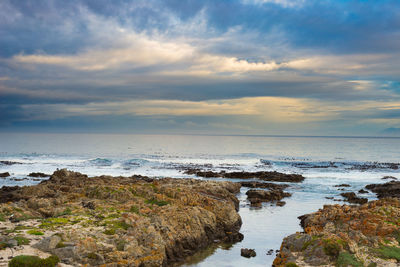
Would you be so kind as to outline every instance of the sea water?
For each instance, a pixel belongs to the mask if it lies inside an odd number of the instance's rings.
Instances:
[[[333,137],[239,136],[154,135],[78,134],[18,134],[2,133],[0,137],[0,162],[0,173],[9,171],[12,177],[0,178],[0,186],[23,185],[30,185],[39,183],[41,179],[26,177],[30,172],[41,172],[50,174],[57,169],[65,168],[93,176],[97,175],[128,176],[136,174],[157,177],[195,178],[184,173],[183,169],[190,168],[218,171],[277,171],[287,173],[299,173],[306,177],[304,183],[294,184],[286,190],[293,193],[292,197],[284,199],[287,204],[283,207],[278,207],[265,203],[261,209],[251,208],[246,200],[246,188],[242,188],[238,197],[241,201],[239,212],[243,221],[241,231],[244,235],[244,241],[231,245],[216,245],[198,253],[185,263],[186,266],[270,266],[276,254],[267,255],[267,251],[279,249],[282,239],[286,236],[301,230],[297,216],[319,210],[325,204],[343,204],[325,197],[333,197],[339,201],[341,192],[335,185],[346,183],[352,186],[344,190],[356,192],[367,184],[386,182],[382,179],[385,175],[400,178],[400,138]],[[254,248],[258,255],[254,258],[248,259],[240,256],[240,248]],[[375,198],[374,193],[363,195],[371,199]]]

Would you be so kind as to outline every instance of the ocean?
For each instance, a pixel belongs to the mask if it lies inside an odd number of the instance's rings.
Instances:
[[[284,199],[287,204],[283,207],[272,206],[266,203],[261,209],[252,208],[247,204],[245,192],[249,189],[243,187],[238,197],[241,201],[239,212],[243,221],[241,231],[244,235],[244,241],[233,245],[215,245],[197,254],[183,265],[188,266],[242,266],[246,264],[253,266],[271,266],[275,253],[268,255],[266,251],[279,249],[283,237],[301,230],[297,216],[319,210],[325,204],[343,204],[343,202],[325,198],[330,197],[341,199],[336,185],[345,183],[351,186],[345,190],[356,192],[368,184],[386,182],[382,179],[385,175],[400,178],[400,138],[342,137],[237,136],[159,135],[76,134],[43,134],[1,133],[0,138],[0,173],[9,172],[12,177],[0,178],[0,186],[25,185],[38,184],[43,178],[30,178],[26,176],[32,172],[41,172],[50,174],[57,169],[65,168],[93,176],[97,175],[130,176],[135,174],[158,177],[195,178],[182,172],[186,168],[194,168],[217,171],[277,171],[287,173],[299,173],[307,178],[303,183],[293,185],[285,191],[293,193],[292,197]],[[254,248],[258,255],[254,258],[248,259],[240,256],[240,248]],[[374,199],[375,195],[370,193],[362,196]]]

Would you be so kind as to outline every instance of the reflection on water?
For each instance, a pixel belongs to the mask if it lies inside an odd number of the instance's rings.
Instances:
[[[178,264],[175,266],[189,266],[194,265],[194,266],[202,262],[208,257],[212,255],[217,251],[222,250],[229,250],[235,245],[231,243],[215,243],[200,251],[191,256],[187,257],[187,258],[184,264]]]
[[[367,179],[362,182],[349,178],[343,179],[325,177],[323,178],[308,178],[301,184],[296,184],[286,190],[294,194],[289,198],[283,199],[287,204],[283,207],[278,207],[265,202],[261,209],[252,208],[247,204],[245,192],[249,189],[242,187],[241,192],[238,196],[240,200],[240,208],[239,212],[242,218],[243,224],[240,232],[245,235],[243,241],[232,245],[232,247],[227,250],[214,245],[209,251],[196,254],[196,261],[189,260],[183,266],[199,267],[214,266],[220,266],[224,267],[233,266],[271,266],[275,256],[275,252],[268,256],[267,252],[271,249],[278,250],[284,237],[291,234],[302,230],[299,224],[298,216],[316,211],[325,204],[344,204],[324,198],[329,197],[341,198],[338,194],[343,191],[339,191],[333,186],[339,183],[349,183],[352,187],[348,190],[357,191],[370,181]],[[240,256],[240,248],[251,248],[256,250],[257,256],[253,258],[245,258]],[[363,196],[374,200],[374,194],[368,194]]]

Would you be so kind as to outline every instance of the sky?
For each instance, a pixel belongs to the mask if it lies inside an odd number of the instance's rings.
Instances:
[[[0,132],[58,132],[226,134],[295,135],[348,135],[367,136],[400,135],[400,1],[293,0],[139,0],[135,1],[119,0],[0,0]]]

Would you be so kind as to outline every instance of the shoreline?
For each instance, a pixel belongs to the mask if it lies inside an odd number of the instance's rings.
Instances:
[[[276,208],[276,211],[284,211],[282,207],[289,199],[289,205],[293,204],[292,195],[300,193],[298,186],[306,180],[300,175],[265,171],[261,172],[204,172],[197,169],[185,169],[186,174],[193,173],[203,179],[162,178],[160,179],[137,175],[129,177],[98,176],[92,177],[63,169],[53,173],[48,180],[43,180],[39,185],[19,187],[4,187],[0,189],[0,230],[4,236],[0,241],[0,245],[7,249],[0,250],[0,266],[10,260],[8,257],[24,254],[37,255],[43,258],[56,254],[61,260],[60,266],[68,266],[82,264],[113,266],[116,262],[122,266],[129,265],[136,266],[143,265],[178,266],[196,264],[206,260],[220,248],[229,250],[234,246],[236,252],[238,247],[235,243],[242,240],[244,236],[239,232],[243,221],[248,214],[241,218],[238,211],[244,208],[253,212],[265,210],[267,206]],[[291,236],[302,239],[303,235],[296,234],[286,237],[282,236],[283,242],[277,253],[273,266],[286,266],[286,262],[303,266],[308,265],[302,259],[301,253],[291,250]],[[362,197],[367,191],[340,193],[353,189],[347,184],[337,184],[332,186],[336,191],[337,196],[352,196],[344,200],[333,198],[325,198],[333,201],[344,201],[361,204],[368,200]],[[376,184],[363,187],[372,191],[380,197],[383,192],[390,192],[381,196],[389,197],[397,193],[400,182],[390,181],[384,184]],[[150,229],[151,242],[140,244],[138,237],[144,242],[143,229]],[[324,205],[324,208],[331,206],[339,210],[344,207],[362,207],[358,205]],[[262,250],[272,257],[275,250],[265,244]],[[45,173],[30,173],[30,177],[47,177]],[[299,218],[312,216],[320,206],[315,206],[315,209]],[[314,257],[326,260],[327,256],[323,253]],[[380,181],[397,179],[391,176],[386,176]],[[335,259],[328,258],[327,264],[335,264]],[[141,249],[128,248],[133,243]],[[142,226],[142,231],[131,230]],[[285,212],[292,212],[291,205]],[[257,253],[263,253],[258,246]],[[52,247],[48,247],[47,243],[53,243]],[[18,239],[25,240],[23,245]],[[196,217],[196,223],[190,222]],[[295,216],[293,223],[298,223]],[[344,246],[342,252],[347,253]]]
[[[0,210],[4,222],[0,222],[2,234],[2,245],[14,248],[14,256],[28,252],[44,256],[48,254],[39,254],[38,250],[58,256],[62,263],[72,265],[84,264],[97,265],[105,264],[111,266],[115,264],[134,266],[165,266],[177,262],[181,262],[187,257],[215,242],[239,242],[243,237],[239,232],[242,222],[238,212],[238,201],[234,194],[240,190],[240,184],[229,182],[217,182],[188,179],[153,179],[145,177],[115,177],[103,176],[89,178],[85,175],[65,170],[55,171],[50,179],[34,186],[15,188],[2,188],[3,202],[0,206]],[[3,257],[3,265],[10,259]],[[17,240],[24,240],[23,244]]]

